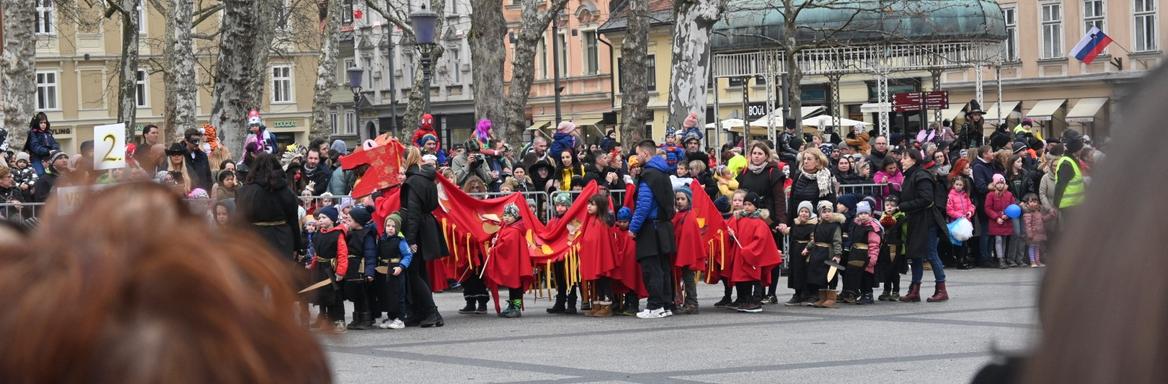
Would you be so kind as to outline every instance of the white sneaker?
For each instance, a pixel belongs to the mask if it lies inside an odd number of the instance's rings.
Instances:
[[[665,317],[665,310],[660,308],[653,310],[646,309],[638,313],[637,312],[637,317],[643,319],[654,319],[661,318]]]
[[[334,330],[338,333],[342,333],[346,332],[347,329],[345,324],[344,321],[335,321],[334,324]]]
[[[387,318],[388,319],[383,319],[379,322],[378,327],[378,328],[383,329],[389,329],[389,326],[391,322],[391,320]]]
[[[393,321],[388,324],[386,328],[390,329],[399,330],[405,328],[404,322],[403,322],[399,319],[394,319]]]
[[[661,317],[663,317],[661,318],[673,316],[673,312],[670,310],[666,309]]]

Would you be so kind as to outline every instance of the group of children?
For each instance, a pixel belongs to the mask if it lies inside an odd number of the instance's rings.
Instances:
[[[1010,191],[1005,177],[1000,174],[994,174],[985,199],[983,213],[988,219],[987,235],[993,238],[993,250],[999,259],[1001,268],[1029,265],[1030,268],[1045,267],[1040,256],[1047,240],[1047,225],[1055,218],[1054,212],[1042,206],[1040,199],[1037,194],[1028,193],[1019,200]],[[968,179],[958,177],[953,181],[949,194],[946,212],[950,220],[965,219],[973,221],[976,210],[969,193]],[[1009,207],[1016,203],[1022,212],[1018,217],[1011,217],[1008,213]],[[966,251],[963,245],[959,247],[961,253]]]

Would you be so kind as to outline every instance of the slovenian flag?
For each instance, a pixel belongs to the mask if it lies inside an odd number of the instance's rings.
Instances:
[[[1086,64],[1091,64],[1096,57],[1112,42],[1112,39],[1096,27],[1092,27],[1088,32],[1071,50],[1070,55],[1074,57],[1078,60]]]

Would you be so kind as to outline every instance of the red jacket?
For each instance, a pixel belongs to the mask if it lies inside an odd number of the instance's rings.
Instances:
[[[771,267],[781,264],[781,255],[769,228],[765,221],[759,218],[742,217],[732,221],[736,239],[741,246],[736,250],[730,278],[732,283],[767,281],[770,277]]]
[[[950,221],[960,218],[971,218],[976,209],[967,193],[959,192],[955,189],[950,189],[947,202],[946,211]]]
[[[989,217],[988,234],[992,236],[1008,236],[1013,235],[1013,226],[1010,218],[1006,216],[1004,212],[1008,206],[1015,203],[1015,197],[1007,190],[1000,193],[992,191],[986,195],[986,200],[984,206],[984,213]],[[999,217],[1004,218],[1003,222],[1000,224],[996,221]]]

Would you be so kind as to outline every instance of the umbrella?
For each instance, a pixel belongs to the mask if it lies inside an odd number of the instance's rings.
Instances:
[[[835,126],[833,120],[833,116],[823,115],[805,119],[801,122],[803,126],[819,127],[820,126]],[[852,127],[860,124],[871,125],[871,123],[860,121],[843,118],[839,118],[839,126],[844,127]]]
[[[732,119],[722,119],[721,122],[722,127],[726,130],[730,130],[741,131],[741,130],[745,123],[744,120],[731,118]],[[718,123],[710,123],[705,126],[708,129],[715,129]]]

